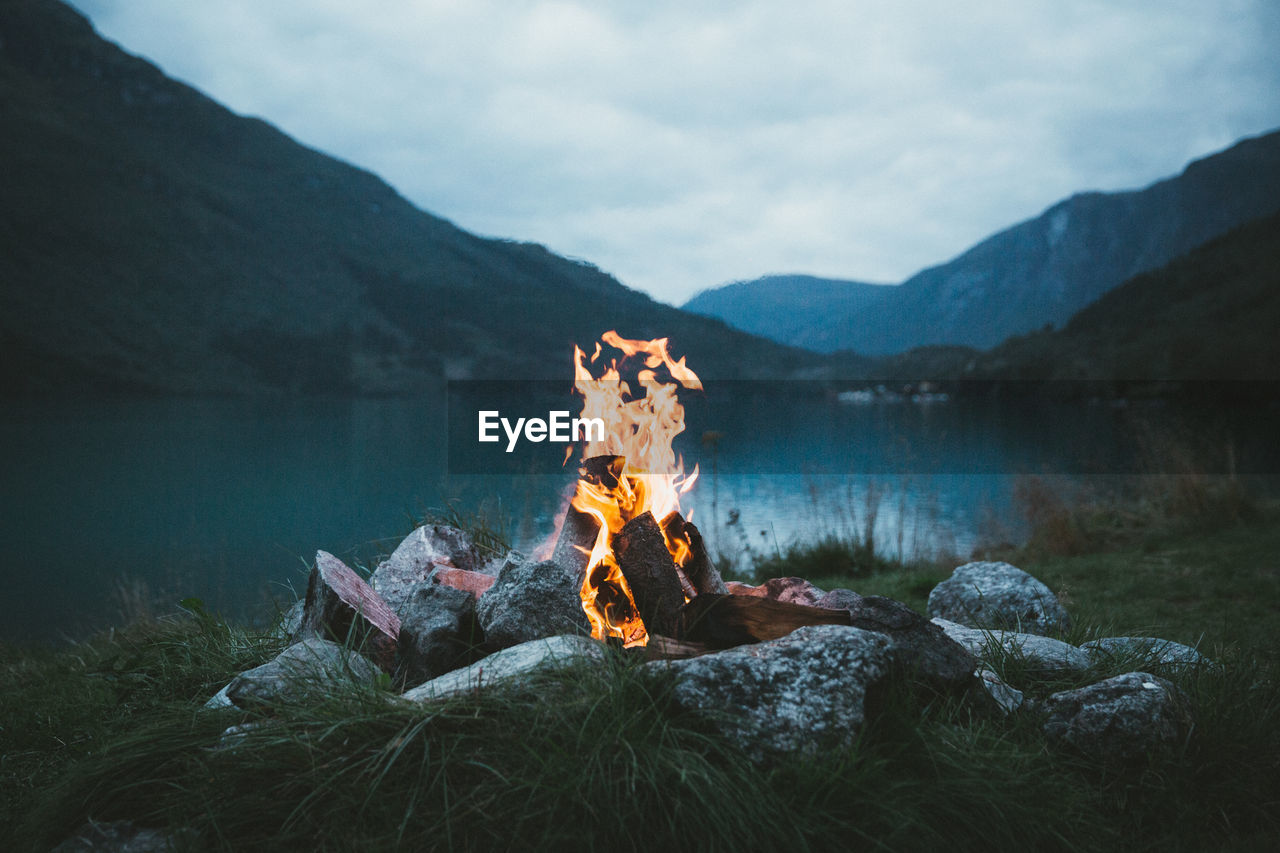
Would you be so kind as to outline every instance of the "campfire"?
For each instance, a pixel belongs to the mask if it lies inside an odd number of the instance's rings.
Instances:
[[[645,646],[656,640],[656,653],[689,653],[779,637],[802,625],[844,623],[843,612],[773,600],[753,595],[733,596],[711,561],[697,527],[681,513],[680,499],[697,483],[698,467],[687,473],[672,443],[685,430],[684,411],[677,394],[681,390],[701,391],[702,382],[683,358],[672,359],[666,337],[648,341],[625,339],[612,331],[605,333],[589,358],[579,346],[574,348],[574,390],[583,400],[581,417],[602,419],[606,427],[601,440],[583,442],[578,479],[553,547],[553,562],[582,572],[581,601],[596,640],[620,642],[624,647]],[[604,358],[605,346],[621,355]]]

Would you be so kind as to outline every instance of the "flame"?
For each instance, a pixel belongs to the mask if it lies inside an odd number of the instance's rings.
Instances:
[[[649,637],[611,546],[612,537],[630,520],[648,511],[659,521],[680,510],[680,495],[687,493],[697,480],[698,468],[686,476],[682,459],[673,451],[672,442],[684,429],[684,410],[677,397],[678,388],[701,390],[702,383],[683,358],[673,361],[667,349],[668,339],[628,340],[609,330],[602,337],[602,342],[622,352],[622,359],[613,359],[597,376],[591,371],[603,352],[599,341],[589,359],[580,347],[574,346],[575,391],[584,398],[581,419],[600,418],[605,424],[603,439],[584,442],[582,460],[603,456],[613,457],[606,470],[590,471],[582,467],[571,506],[595,518],[599,528],[580,593],[595,639],[620,638],[625,646],[645,645]],[[667,545],[677,566],[683,566],[691,554],[688,541],[663,527]],[[623,376],[623,370],[636,373],[632,382]],[[681,574],[687,597],[693,591]],[[637,356],[644,369],[634,369]]]

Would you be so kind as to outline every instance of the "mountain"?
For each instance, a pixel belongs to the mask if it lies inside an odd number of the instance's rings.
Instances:
[[[1273,393],[1273,385],[1250,390],[1248,384],[1280,382],[1280,213],[1242,225],[1160,268],[1131,278],[1076,314],[1060,329],[1014,337],[987,352],[949,348],[923,348],[889,359],[881,368],[886,375],[989,380],[1088,381],[1121,390],[1152,381],[1210,382],[1209,391],[1225,382],[1240,387],[1231,393]]]
[[[812,350],[828,352],[842,348],[841,342],[832,334],[837,331],[825,323],[829,316],[852,316],[867,309],[893,291],[886,285],[802,275],[772,275],[748,281],[737,282],[700,292],[682,306],[683,310],[721,319],[733,327],[787,344]]]
[[[958,345],[986,349],[1012,336],[1065,322],[1069,317],[1127,279],[1159,267],[1236,226],[1280,210],[1280,131],[1242,141],[1222,152],[1191,163],[1181,174],[1139,191],[1079,194],[1056,204],[1038,216],[993,235],[951,261],[916,274],[869,305],[833,306],[829,313],[813,312],[812,324],[798,331],[789,317],[763,311],[744,321],[720,310],[706,311],[776,340],[812,346],[820,350],[850,349],[865,354],[891,354],[926,345]],[[699,295],[704,304],[715,305],[714,292]],[[746,295],[738,295],[736,305],[748,302]]]
[[[0,160],[4,165],[4,190],[0,198],[0,391],[24,393],[81,389],[126,389],[162,393],[300,393],[401,394],[418,392],[445,377],[566,377],[573,342],[588,346],[610,327],[629,337],[667,336],[700,372],[711,376],[786,375],[814,364],[814,356],[767,342],[653,301],[588,264],[566,260],[537,245],[479,238],[416,208],[376,176],[305,147],[261,120],[241,117],[96,35],[86,18],[56,0],[0,0]]]

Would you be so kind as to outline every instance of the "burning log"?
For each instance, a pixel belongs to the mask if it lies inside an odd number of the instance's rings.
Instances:
[[[600,530],[600,523],[595,517],[570,505],[566,510],[561,530],[550,559],[576,575],[585,573]],[[620,472],[625,461],[622,456],[602,455],[586,459],[579,468],[579,478],[612,489],[618,486]]]
[[[619,567],[630,589],[640,617],[649,633],[677,637],[678,617],[684,601],[684,594],[679,581],[677,569],[665,541],[661,528],[650,512],[646,511],[625,524],[614,537],[611,544]]]
[[[760,597],[713,594],[698,595],[680,609],[678,638],[684,642],[702,644],[714,650],[777,639],[803,626],[829,624],[852,625],[852,616],[848,611],[823,608],[782,602]]]
[[[661,528],[670,542],[683,541],[691,552],[682,565],[683,573],[697,594],[711,593],[722,594],[729,592],[718,571],[710,560],[700,533],[696,526],[682,517],[678,511],[673,511],[662,519]]]
[[[560,535],[555,544],[550,560],[574,575],[584,574],[588,566],[592,548],[599,534],[600,524],[594,517],[569,505],[566,510]]]

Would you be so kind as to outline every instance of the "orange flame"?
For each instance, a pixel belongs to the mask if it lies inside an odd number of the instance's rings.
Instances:
[[[646,645],[648,635],[627,584],[613,554],[611,539],[628,521],[648,511],[659,521],[680,508],[680,495],[688,492],[697,480],[698,470],[685,475],[682,459],[675,454],[671,443],[684,429],[684,410],[677,397],[677,388],[702,389],[701,381],[681,357],[677,362],[668,354],[666,337],[650,341],[628,340],[609,330],[602,337],[603,342],[623,353],[622,361],[615,359],[596,377],[590,367],[598,361],[603,350],[598,342],[590,359],[577,345],[574,349],[575,391],[583,397],[582,419],[600,418],[606,427],[602,439],[584,442],[582,460],[603,455],[618,457],[600,478],[580,477],[571,506],[595,518],[600,526],[580,593],[595,639],[617,637],[627,646]],[[674,535],[666,540],[677,566],[684,564],[690,553],[688,543]],[[644,358],[634,380],[642,393],[634,392],[621,371],[626,367],[629,376],[636,356]],[[670,379],[659,378],[661,368]]]

